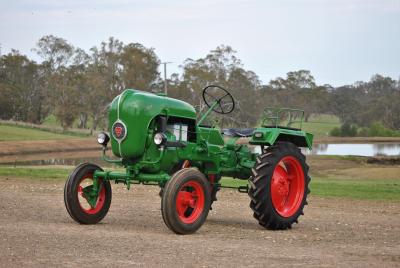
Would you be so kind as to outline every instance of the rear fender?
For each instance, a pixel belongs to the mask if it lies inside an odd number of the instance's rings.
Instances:
[[[287,141],[292,143],[299,147],[306,147],[312,150],[313,134],[305,132],[301,130],[293,129],[288,129],[282,128],[276,127],[278,128],[257,128],[254,132],[248,144],[257,145],[263,145],[270,146],[274,144],[279,141]]]

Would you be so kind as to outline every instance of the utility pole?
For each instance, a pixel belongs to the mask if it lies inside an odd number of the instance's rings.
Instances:
[[[2,55],[2,46],[0,42],[0,58]]]
[[[166,65],[171,63],[173,62],[162,62],[164,63],[160,63],[164,65],[164,92],[166,96],[168,92],[167,91],[167,69]]]

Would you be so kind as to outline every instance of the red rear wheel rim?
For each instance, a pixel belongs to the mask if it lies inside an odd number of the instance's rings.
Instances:
[[[105,201],[106,195],[106,191],[104,186],[101,180],[99,180],[99,183],[100,191],[97,198],[96,205],[92,208],[85,197],[84,198],[83,189],[88,186],[93,185],[93,175],[94,174],[90,173],[84,176],[83,176],[78,185],[77,188],[78,204],[79,202],[80,207],[84,213],[89,214],[91,215],[96,214],[103,208]]]
[[[204,210],[205,196],[204,190],[202,186],[199,182],[195,181],[188,181],[182,186],[178,192],[176,199],[176,210],[178,217],[183,223],[187,224],[191,224],[195,222],[200,216]]]
[[[282,158],[280,162],[275,167],[271,181],[271,197],[273,205],[275,210],[280,216],[285,217],[291,217],[297,212],[301,205],[304,195],[304,186],[305,186],[303,169],[299,161],[295,157],[291,156],[287,156]]]

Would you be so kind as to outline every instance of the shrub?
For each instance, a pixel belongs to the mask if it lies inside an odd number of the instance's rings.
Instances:
[[[370,125],[368,133],[368,136],[390,137],[396,136],[400,136],[400,132],[398,131],[393,130],[386,127],[381,123],[379,122],[375,122]]]
[[[333,128],[330,132],[330,136],[341,137],[352,137],[356,136],[365,137],[400,137],[400,131],[393,130],[386,127],[380,122],[374,122],[368,127],[358,128],[356,125],[347,123],[342,124],[340,128],[338,127]]]
[[[347,123],[345,123],[340,127],[341,136],[348,137],[355,137],[357,135],[358,131],[358,127],[356,125]]]
[[[360,128],[358,132],[357,136],[364,137],[368,137],[369,135],[369,128],[365,127],[361,128]]]
[[[329,133],[330,136],[339,137],[341,136],[341,131],[339,127],[334,127]]]

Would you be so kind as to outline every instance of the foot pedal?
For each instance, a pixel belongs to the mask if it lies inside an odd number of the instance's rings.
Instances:
[[[123,184],[127,185],[126,180],[120,179],[115,179],[115,184],[123,183]]]
[[[249,188],[247,184],[246,186],[240,186],[238,187],[238,191],[241,193],[248,193],[249,192]]]

